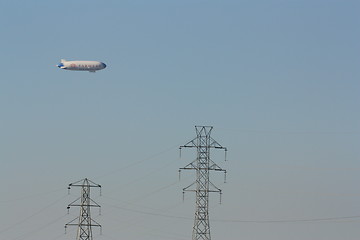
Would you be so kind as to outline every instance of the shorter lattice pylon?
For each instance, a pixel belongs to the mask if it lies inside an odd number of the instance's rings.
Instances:
[[[98,207],[98,208],[102,207],[90,198],[90,189],[93,187],[97,187],[101,189],[101,185],[95,183],[86,178],[85,179],[69,184],[68,188],[70,192],[71,187],[81,187],[81,196],[77,199],[68,205],[67,209],[69,212],[70,207],[80,207],[80,212],[79,217],[74,219],[65,225],[65,230],[69,226],[77,226],[78,228],[76,240],[93,240],[92,227],[100,227],[101,231],[101,225],[91,218],[91,214],[90,211],[91,207]]]

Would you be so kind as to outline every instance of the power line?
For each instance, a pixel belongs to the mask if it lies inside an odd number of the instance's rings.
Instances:
[[[66,216],[68,215],[66,214],[57,218],[52,221],[48,222],[44,225],[30,232],[28,232],[18,237],[14,238],[11,239],[13,240],[17,240],[25,238],[28,238],[30,234],[35,234],[33,233],[39,232],[43,230],[47,227],[52,225],[62,219]],[[59,238],[58,236],[56,239]],[[60,235],[63,236],[63,235],[64,234]]]
[[[41,193],[32,194],[23,196],[21,197],[10,199],[4,200],[0,200],[0,203],[12,203],[16,201],[28,200],[29,199],[34,198],[38,198],[57,192],[65,190],[63,188],[59,188],[59,189],[54,190]]]
[[[178,145],[176,145],[171,147],[170,147],[164,150],[151,155],[150,156],[143,159],[129,164],[125,166],[122,166],[121,168],[110,171],[101,175],[96,178],[97,179],[103,178],[108,176],[114,174],[124,171],[128,169],[136,166],[149,160],[159,156],[165,153],[170,151],[171,150],[176,149]]]
[[[25,218],[13,224],[8,227],[1,230],[0,229],[0,234],[1,234],[15,227],[17,227],[21,224],[28,221],[37,215],[38,215],[44,211],[45,210],[59,202],[61,200],[67,197],[67,195],[64,195],[64,196],[56,200],[50,204],[41,209],[37,211]]]
[[[232,223],[258,223],[262,224],[271,223],[302,223],[309,222],[307,223],[326,222],[338,222],[344,220],[349,220],[360,221],[360,215],[356,215],[352,216],[329,217],[323,218],[306,218],[302,219],[298,218],[290,219],[278,219],[263,220],[261,219],[255,220],[227,219],[213,219],[211,220],[215,222]],[[158,217],[178,219],[189,220],[193,220],[193,218],[189,217],[173,215],[166,214],[160,213],[143,211],[136,209],[132,209],[119,206],[110,204],[103,203],[105,205],[122,210],[130,212],[133,212],[145,215],[155,216]]]
[[[271,134],[298,135],[359,135],[360,133],[359,131],[310,131],[282,130],[267,130],[247,129],[237,129],[231,128],[233,129],[227,128],[216,128],[219,130],[225,131],[238,132],[250,134]]]
[[[219,220],[221,219],[216,220],[216,219],[212,221],[220,222],[224,222],[243,223],[292,223],[317,222],[334,222],[342,220],[350,220],[359,219],[355,221],[357,221],[360,220],[360,215],[356,215],[358,216],[348,216],[336,217],[320,218],[300,219],[290,219],[270,220],[225,220],[227,219]]]

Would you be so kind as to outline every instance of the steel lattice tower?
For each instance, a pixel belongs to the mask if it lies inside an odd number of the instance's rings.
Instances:
[[[92,231],[92,227],[101,227],[101,225],[92,219],[90,212],[91,207],[101,207],[97,203],[90,198],[90,188],[97,187],[101,189],[100,185],[93,182],[86,178],[74,183],[69,184],[68,188],[70,192],[71,187],[81,187],[81,197],[80,197],[68,205],[67,209],[69,210],[71,206],[72,207],[80,207],[80,215],[65,225],[65,230],[69,226],[78,226],[77,236],[76,240],[92,240],[93,238]],[[77,219],[79,223],[74,223]]]
[[[192,236],[192,240],[210,240],[211,238],[210,234],[209,215],[208,209],[209,205],[209,192],[219,192],[221,195],[221,189],[217,188],[214,184],[212,184],[209,178],[209,174],[211,170],[224,172],[226,178],[226,170],[222,169],[210,159],[210,148],[220,149],[224,149],[226,154],[227,149],[214,140],[210,135],[213,127],[209,126],[195,126],[197,136],[192,140],[186,144],[180,147],[180,151],[183,148],[197,148],[197,158],[192,162],[179,170],[196,170],[196,181],[183,189],[183,192],[188,191],[196,192],[196,206],[195,217]]]

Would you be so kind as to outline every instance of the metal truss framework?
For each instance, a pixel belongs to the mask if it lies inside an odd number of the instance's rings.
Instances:
[[[76,240],[93,240],[92,227],[101,227],[101,225],[92,219],[90,212],[91,207],[98,207],[98,208],[102,207],[90,198],[90,189],[96,187],[101,189],[101,185],[95,183],[86,178],[85,179],[69,184],[68,189],[70,192],[71,187],[81,187],[81,197],[80,197],[68,205],[67,209],[69,210],[71,206],[72,207],[80,207],[80,215],[65,225],[65,230],[69,226],[78,226],[77,236]]]
[[[192,162],[179,170],[196,170],[196,181],[183,189],[183,192],[187,191],[196,192],[196,206],[195,217],[192,236],[192,240],[210,240],[211,238],[210,234],[209,213],[208,209],[209,205],[209,192],[217,192],[221,194],[221,190],[212,183],[211,182],[209,176],[210,171],[221,171],[225,173],[225,181],[226,179],[226,171],[220,167],[210,159],[210,148],[225,150],[225,160],[227,149],[214,140],[210,135],[213,128],[212,126],[195,126],[197,136],[193,140],[182,146],[180,146],[180,150],[183,148],[197,148],[197,158]]]

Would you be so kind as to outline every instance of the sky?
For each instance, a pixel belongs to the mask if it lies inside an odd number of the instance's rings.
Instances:
[[[221,205],[218,193],[210,196],[210,222],[212,239],[286,240],[358,239],[360,234],[360,147],[360,115],[358,110],[360,101],[360,58],[359,1],[321,0],[174,0],[34,1],[0,1],[1,56],[0,101],[0,179],[2,183],[0,205],[0,238],[11,240],[64,240],[76,238],[76,227],[69,227],[64,235],[64,225],[80,215],[75,206],[67,213],[66,206],[80,196],[80,189],[74,188],[68,193],[67,184],[86,178],[102,185],[102,192],[92,189],[92,197],[101,207],[101,215],[98,209],[92,209],[92,218],[102,225],[102,232],[93,228],[94,239],[105,240],[127,239],[132,240],[191,239],[196,197],[189,191],[183,197],[182,190],[196,179],[194,171],[178,171],[196,158],[196,149],[183,149],[180,158],[179,147],[196,137],[195,126],[213,126],[212,137],[228,149],[226,162],[222,151],[211,151],[212,160],[228,172],[226,182],[220,172],[211,172],[211,181],[222,190]],[[108,64],[106,69],[94,73],[60,70],[56,66],[62,58],[69,60],[97,60]]]

